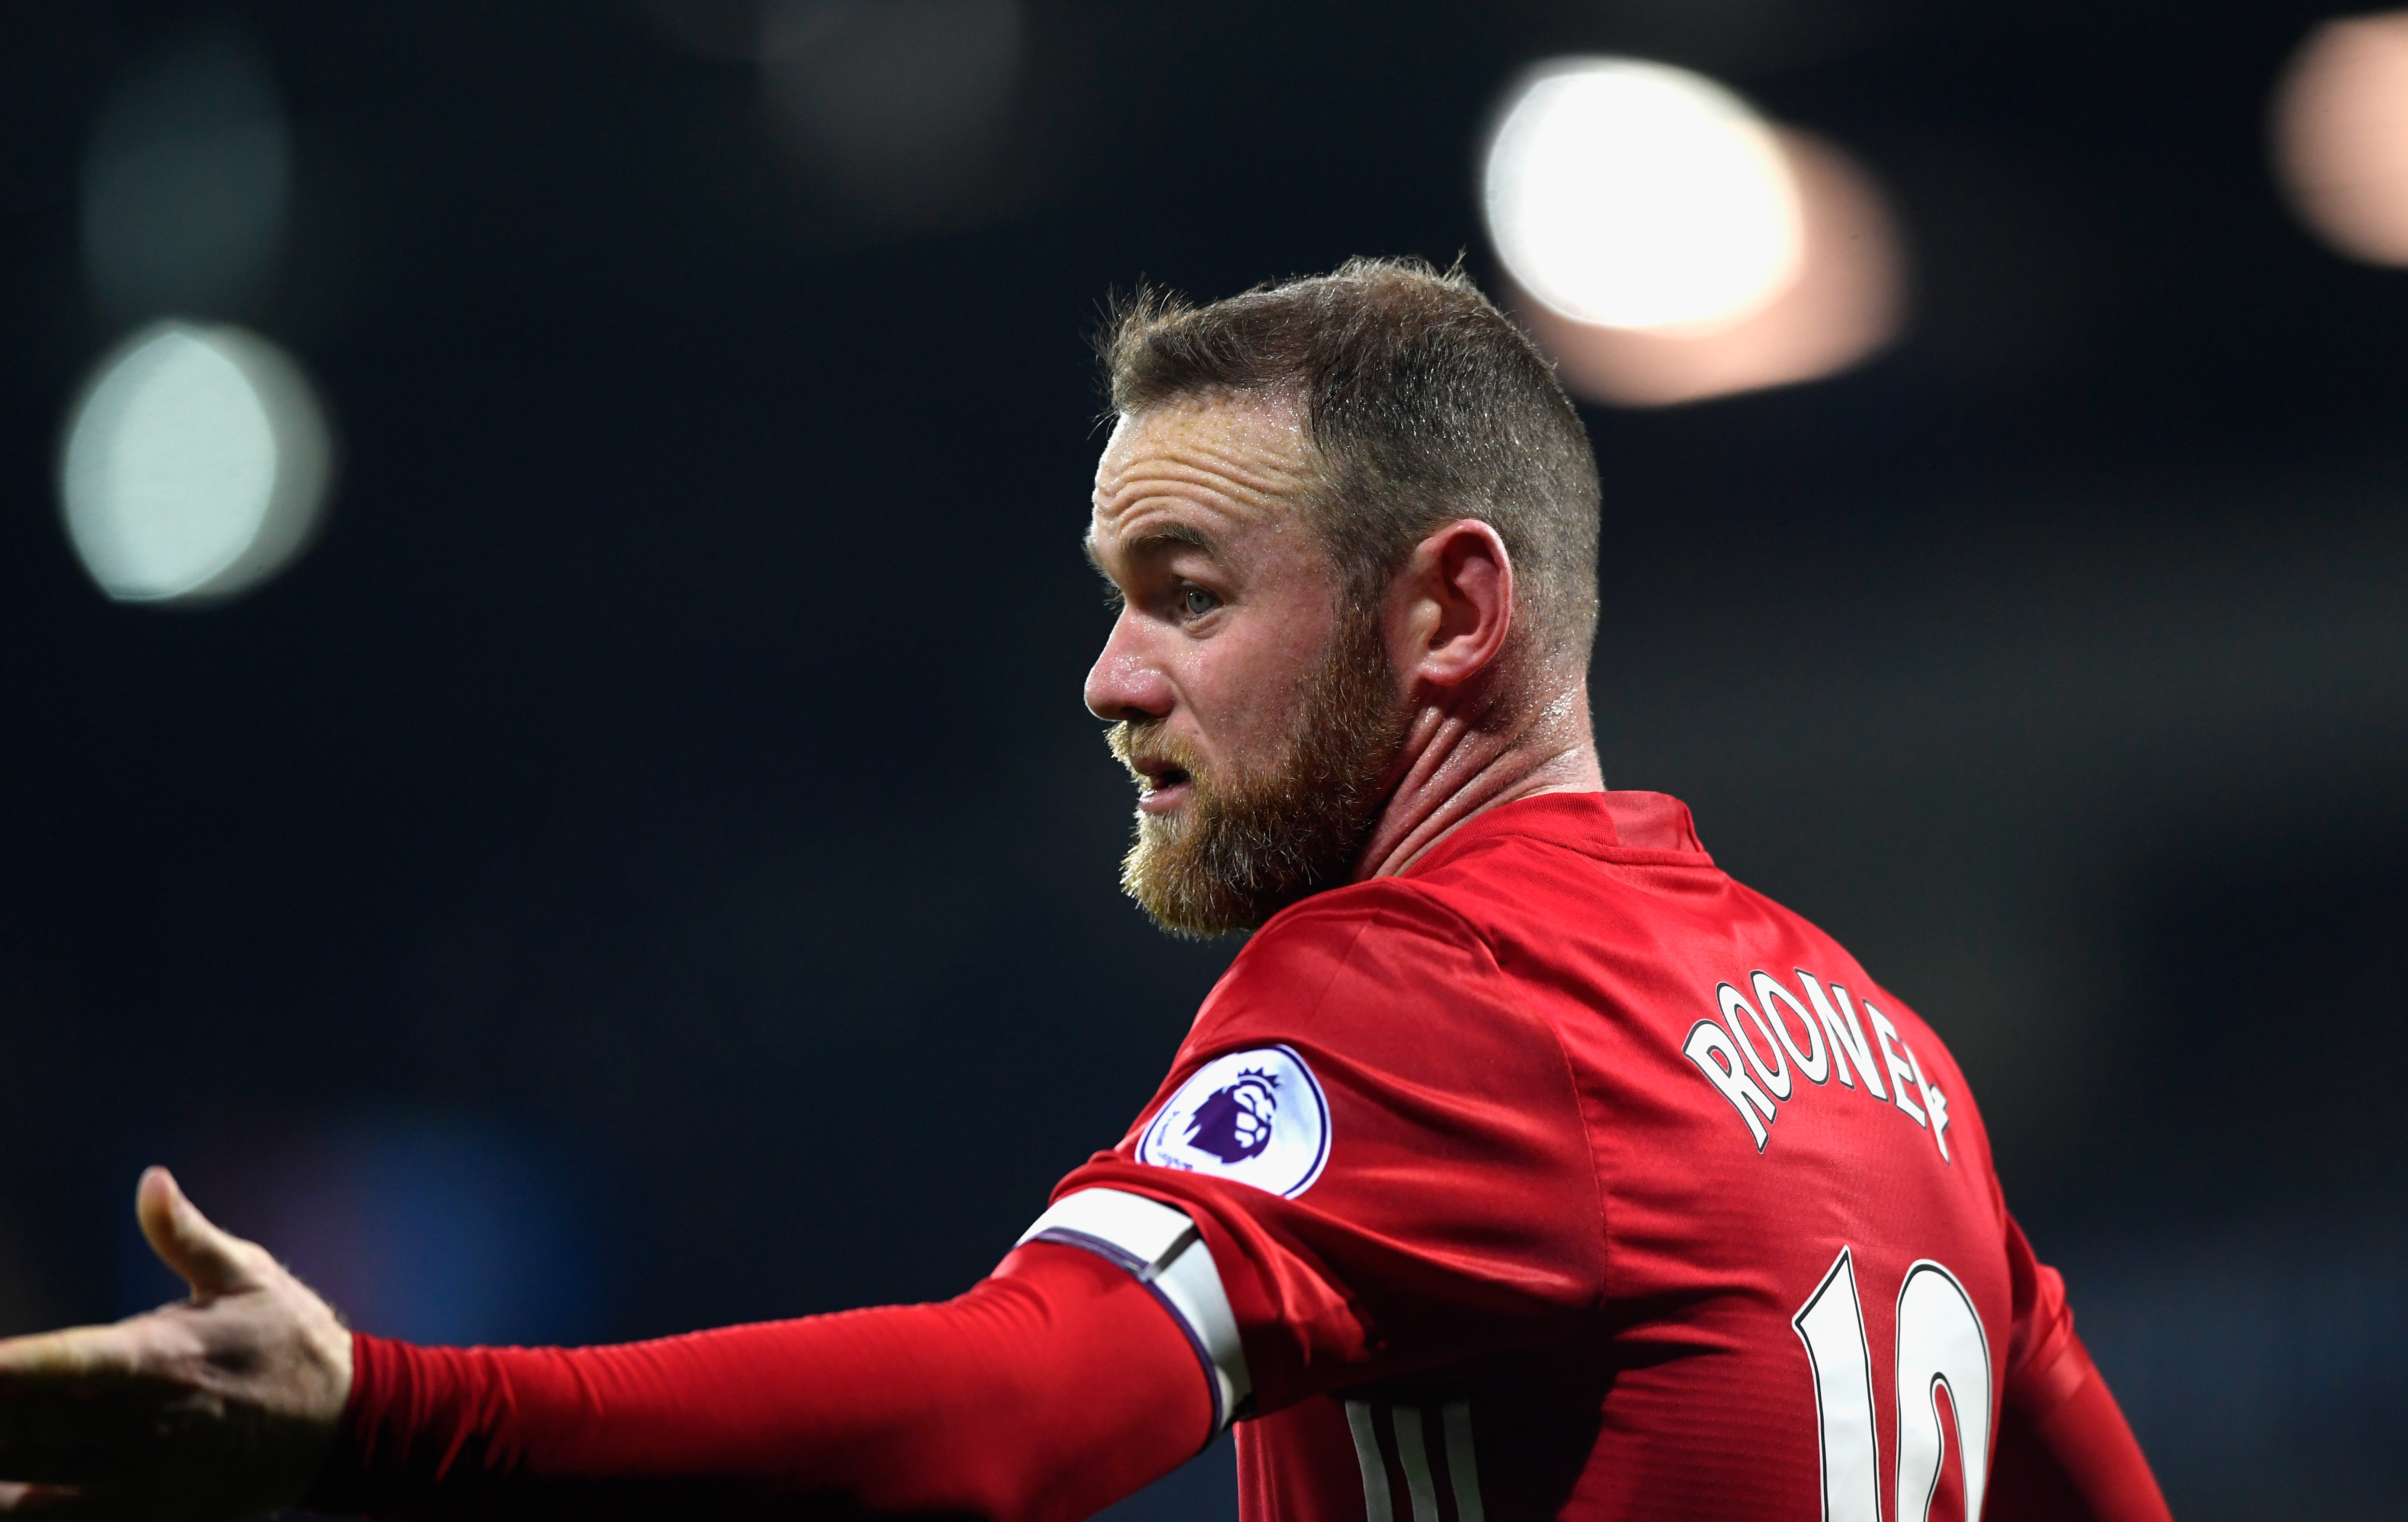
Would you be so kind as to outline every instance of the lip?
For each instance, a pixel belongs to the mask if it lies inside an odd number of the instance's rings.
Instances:
[[[1192,782],[1183,779],[1167,785],[1156,783],[1140,790],[1139,804],[1140,811],[1152,815],[1163,815],[1174,812],[1185,803],[1192,791]]]
[[[1131,769],[1142,778],[1139,801],[1140,809],[1147,814],[1161,815],[1174,812],[1185,803],[1193,791],[1192,774],[1165,759],[1154,756],[1139,756],[1130,762]]]

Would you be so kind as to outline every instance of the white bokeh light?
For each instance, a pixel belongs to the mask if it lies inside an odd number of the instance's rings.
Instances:
[[[122,601],[214,600],[236,593],[280,570],[307,541],[327,487],[331,451],[322,412],[299,367],[266,341],[239,328],[167,322],[147,329],[103,360],[74,407],[63,453],[60,485],[67,530],[86,570],[110,597]]]
[[[1741,318],[1708,327],[1616,328],[1566,318],[1509,283],[1507,289],[1532,334],[1555,359],[1565,386],[1591,399],[1625,406],[1670,405],[1816,379],[1844,372],[1883,349],[1901,332],[1906,319],[1907,255],[1899,225],[1873,179],[1838,146],[1785,127],[1775,132],[1797,187],[1804,232],[1799,273],[1774,298]]]
[[[1805,248],[1801,211],[1788,160],[1771,131],[1739,96],[1688,71],[1632,59],[1562,60],[1532,71],[1513,92],[1490,141],[1484,167],[1484,204],[1491,238],[1519,287],[1564,317],[1617,329],[1710,328],[1742,320],[1776,299],[1798,276]]]

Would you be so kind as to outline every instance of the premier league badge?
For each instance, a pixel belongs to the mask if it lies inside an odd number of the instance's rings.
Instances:
[[[1219,1175],[1290,1198],[1301,1193],[1318,1178],[1329,1152],[1329,1122],[1326,1097],[1302,1058],[1283,1045],[1226,1054],[1208,1062],[1186,1080],[1149,1124],[1137,1151],[1143,1163]]]

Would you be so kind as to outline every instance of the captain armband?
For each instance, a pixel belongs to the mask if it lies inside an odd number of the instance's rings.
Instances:
[[[1132,1273],[1171,1315],[1180,1326],[1201,1364],[1214,1400],[1213,1433],[1250,1411],[1252,1387],[1235,1318],[1212,1257],[1194,1221],[1181,1210],[1126,1191],[1098,1188],[1078,1190],[1054,1204],[1020,1237],[1018,1245],[1039,1241],[1076,1246],[1106,1258]]]

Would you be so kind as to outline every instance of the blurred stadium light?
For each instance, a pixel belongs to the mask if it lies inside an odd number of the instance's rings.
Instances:
[[[122,601],[214,600],[234,594],[278,572],[302,548],[317,519],[330,477],[331,445],[322,411],[298,365],[266,341],[238,327],[165,322],[144,330],[103,360],[74,407],[62,455],[60,488],[68,533],[86,569],[110,597]]]
[[[86,149],[81,184],[82,235],[86,272],[93,299],[105,317],[122,322],[171,312],[229,314],[255,301],[273,274],[285,233],[290,200],[291,151],[286,127],[265,61],[250,42],[232,33],[211,33],[126,74],[108,97]]]
[[[571,1204],[572,1192],[544,1154],[494,1127],[408,1113],[345,1121],[310,1133],[251,1134],[203,1153],[180,1179],[228,1230],[268,1243],[363,1331],[434,1343],[463,1344],[576,1341],[595,1333],[603,1292],[587,1230]],[[118,1302],[130,1312],[180,1291],[144,1245],[129,1217],[121,1229]]]
[[[880,220],[907,226],[943,222],[976,205],[979,171],[987,164],[1012,106],[1022,62],[1025,16],[1017,0],[772,0],[761,14],[762,64],[768,101],[795,146],[835,189]]]
[[[1492,136],[1485,162],[1484,200],[1491,234],[1507,268],[1528,293],[1572,320],[1622,328],[1722,327],[1757,311],[1798,277],[1803,255],[1803,226],[1795,180],[1770,131],[1739,97],[1699,76],[1663,64],[1626,59],[1577,59],[1542,64],[1519,83]]]
[[[2311,35],[2294,56],[2273,97],[2272,124],[2274,166],[2296,211],[2327,243],[2348,256],[2374,263],[2408,264],[2408,10],[2329,21]]]
[[[703,58],[757,65],[772,120],[807,169],[868,224],[893,229],[948,225],[986,209],[995,188],[982,180],[1012,110],[1024,62],[1025,18],[1021,0],[627,0],[631,9],[665,39]]]
[[[1804,235],[1799,276],[1769,303],[1732,324],[1701,332],[1676,328],[1617,328],[1570,320],[1531,301],[1520,303],[1526,322],[1556,359],[1566,385],[1595,399],[1628,405],[1668,405],[1813,379],[1843,370],[1884,347],[1903,326],[1905,263],[1894,222],[1877,189],[1837,148],[1784,128],[1775,134],[1799,189]]]
[[[1555,355],[1568,386],[1597,400],[1629,405],[1662,405],[1818,377],[1842,370],[1877,350],[1898,333],[1903,316],[1904,256],[1894,220],[1871,180],[1833,145],[1766,123],[1740,98],[1708,79],[1666,65],[1616,59],[1581,59],[1541,65],[1515,88],[1489,142],[1483,190],[1490,234],[1534,333]]]

